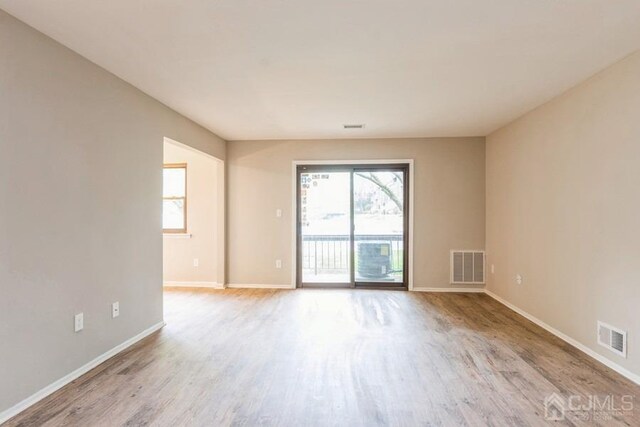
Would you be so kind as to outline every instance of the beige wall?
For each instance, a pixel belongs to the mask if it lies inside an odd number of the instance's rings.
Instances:
[[[485,205],[484,138],[432,138],[427,139],[260,141],[236,141],[228,143],[227,152],[228,180],[228,282],[232,284],[257,284],[290,285],[292,277],[292,218],[295,214],[292,208],[292,160],[414,159],[415,218],[414,223],[414,287],[449,287],[449,250],[454,249],[484,249]],[[275,269],[275,259],[283,259],[283,269]],[[284,212],[281,218],[276,218],[275,211],[279,208]]]
[[[161,217],[163,136],[170,137],[221,158],[225,157],[225,142],[73,52],[0,11],[0,407],[1,412],[112,348],[162,320],[162,246]],[[73,315],[84,311],[86,328],[80,333],[73,333]],[[111,320],[110,303],[120,301],[121,316]]]
[[[488,264],[495,264],[495,274],[489,276],[488,289],[515,305],[636,374],[640,374],[640,279],[640,166],[640,51],[575,88],[487,137],[487,238]],[[625,359],[599,346],[596,340],[596,323],[599,319],[629,332],[629,355]],[[515,283],[515,274],[522,274],[525,280],[520,286]]]
[[[218,175],[219,161],[208,156],[166,141],[164,147],[164,163],[187,163],[187,233],[191,238],[172,234],[165,234],[163,240],[163,280],[166,285],[215,285],[218,279],[217,265],[218,233],[217,227],[218,201]],[[199,260],[198,266],[194,267],[194,258]]]

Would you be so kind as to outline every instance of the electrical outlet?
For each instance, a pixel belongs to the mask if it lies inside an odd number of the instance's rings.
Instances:
[[[516,282],[519,286],[520,285],[523,283],[523,276],[519,274],[517,274],[516,277]]]
[[[114,318],[118,317],[120,313],[119,306],[119,302],[116,302],[112,303],[112,318]]]
[[[276,209],[276,217],[280,218],[281,216],[282,218],[282,210],[280,209]]]
[[[495,268],[494,264],[491,264],[490,270],[492,275],[493,274],[495,273]]]
[[[74,332],[78,332],[82,330],[83,328],[83,313],[79,313],[74,316]]]
[[[279,259],[275,261],[275,265],[277,269],[281,269],[282,267],[282,260],[279,260]]]
[[[199,267],[199,260],[198,258],[194,258],[193,261],[193,266],[195,267]]]

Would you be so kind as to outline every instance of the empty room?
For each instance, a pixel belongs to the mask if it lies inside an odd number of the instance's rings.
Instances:
[[[640,0],[110,0],[0,0],[0,426],[640,426]]]

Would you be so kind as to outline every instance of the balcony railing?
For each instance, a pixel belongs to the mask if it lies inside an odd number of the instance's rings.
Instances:
[[[350,266],[349,256],[350,248],[349,241],[350,235],[302,235],[302,268],[316,275],[325,274],[348,273]],[[388,235],[354,235],[354,242],[357,250],[357,246],[359,242],[370,241],[389,243],[391,250],[391,261],[392,269],[396,271],[402,271],[404,252],[403,238],[402,234],[392,234]],[[358,260],[356,255],[356,269]]]

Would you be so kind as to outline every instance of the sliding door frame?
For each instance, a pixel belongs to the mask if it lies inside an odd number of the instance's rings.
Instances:
[[[350,227],[350,283],[306,283],[304,287],[342,288],[347,287],[355,287],[365,289],[380,289],[413,290],[413,159],[379,159],[381,160],[317,161],[292,161],[293,193],[293,211],[292,254],[293,265],[292,272],[292,288],[302,287],[302,251],[298,251],[302,246],[301,220],[300,173],[312,172],[316,170],[334,172],[342,171],[350,173]],[[358,171],[369,171],[384,170],[385,168],[399,170],[403,172],[404,181],[403,186],[404,195],[403,220],[404,231],[403,236],[403,282],[397,284],[381,282],[373,282],[355,281],[355,244],[354,237],[353,181],[354,173]],[[301,167],[306,167],[303,171]]]

